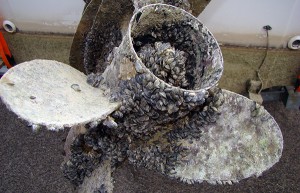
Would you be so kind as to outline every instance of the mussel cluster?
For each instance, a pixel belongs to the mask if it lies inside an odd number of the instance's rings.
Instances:
[[[169,176],[174,175],[174,166],[183,161],[186,153],[179,143],[181,139],[199,140],[201,136],[201,127],[215,122],[219,114],[218,109],[223,102],[221,89],[214,87],[222,72],[222,58],[217,42],[203,25],[187,13],[175,7],[163,5],[149,7],[150,13],[146,7],[144,13],[142,9],[132,18],[129,32],[114,55],[111,66],[117,66],[119,62],[128,61],[140,65],[143,70],[137,70],[137,74],[130,78],[118,80],[118,99],[121,103],[121,107],[107,119],[97,124],[87,124],[88,132],[82,136],[78,136],[71,148],[73,162],[66,162],[63,167],[66,177],[76,184],[82,183],[84,175],[89,176],[91,171],[104,159],[111,159],[113,168],[128,157],[129,162],[135,165],[158,171]],[[110,85],[115,85],[111,79],[93,74],[87,80],[94,86],[105,86],[112,90],[115,89]],[[161,20],[151,26],[147,21],[147,14],[160,15]],[[132,43],[127,42],[128,38]]]
[[[104,1],[96,0],[88,4],[95,9],[85,11],[93,15],[97,12],[94,22],[89,21],[86,14],[83,22],[88,26],[93,24],[91,34],[77,33],[87,38],[80,43],[86,44],[83,64],[86,68],[87,76],[65,64],[59,62],[46,60],[36,60],[18,65],[7,72],[0,81],[1,98],[10,110],[14,111],[19,117],[25,119],[36,130],[41,126],[45,126],[52,131],[71,127],[65,143],[66,156],[62,168],[65,175],[77,187],[79,192],[113,192],[113,186],[111,175],[115,168],[126,160],[135,166],[157,171],[167,176],[189,183],[201,182],[205,181],[212,184],[231,184],[252,176],[260,176],[262,172],[272,167],[281,158],[283,147],[283,138],[279,127],[275,120],[262,106],[243,96],[217,87],[223,68],[223,59],[221,51],[214,37],[203,24],[188,12],[170,5],[160,4],[147,4],[163,2],[181,6],[188,1],[150,0],[143,1],[137,0]],[[127,20],[132,13],[133,4],[136,9],[129,23]],[[25,103],[26,108],[20,108],[19,102]],[[74,56],[69,60],[81,58]],[[128,30],[123,29],[128,23]],[[73,48],[82,47],[77,44]],[[36,68],[37,64],[44,68]],[[52,89],[51,93],[44,91]]]
[[[163,80],[171,85],[183,88],[188,88],[189,84],[186,78],[186,74],[185,63],[187,59],[184,52],[177,50],[173,47],[171,47],[170,43],[155,42],[154,46],[147,44],[141,48],[140,52],[138,52],[138,55],[146,66],[146,67],[150,69],[152,73],[162,80]]]
[[[203,127],[215,122],[220,114],[218,109],[224,102],[222,93],[220,88],[209,89],[210,94],[204,104],[193,110],[188,114],[182,118],[168,124],[164,124],[158,127],[158,131],[150,137],[146,142],[139,144],[131,143],[128,150],[129,162],[139,167],[143,167],[160,172],[169,176],[176,174],[175,168],[176,164],[179,164],[185,161],[184,157],[187,153],[191,153],[186,149],[181,147],[180,140],[184,139],[189,141],[189,144],[201,139]]]
[[[85,125],[88,130],[88,133],[78,135],[72,144],[70,148],[71,152],[71,156],[68,161],[62,164],[62,169],[66,178],[68,178],[73,184],[77,186],[81,184],[85,177],[90,177],[94,169],[105,159],[109,159],[114,167],[119,163],[123,161],[126,157],[129,143],[127,136],[120,135],[116,135],[112,133],[110,128],[102,123],[95,127],[92,125]]]
[[[90,176],[92,171],[96,168],[103,159],[111,159],[113,168],[123,161],[128,157],[129,162],[138,167],[142,166],[152,170],[155,170],[170,176],[174,175],[174,166],[183,161],[185,152],[177,142],[182,139],[187,139],[191,141],[199,140],[201,136],[201,131],[203,127],[216,121],[219,114],[218,109],[223,103],[222,90],[216,87],[207,91],[208,96],[201,105],[194,105],[185,116],[178,113],[179,107],[177,113],[168,108],[157,107],[156,99],[151,102],[151,98],[148,98],[143,95],[143,88],[134,80],[125,81],[127,86],[123,94],[124,99],[123,103],[119,110],[114,112],[108,123],[104,121],[98,125],[86,125],[88,132],[83,135],[79,135],[71,147],[72,154],[70,160],[63,165],[64,175],[76,185],[81,184],[85,176]],[[158,98],[169,99],[169,95],[164,96],[158,94]],[[138,94],[137,89],[132,88],[141,88],[140,96]]]
[[[136,0],[134,1],[135,5],[136,8],[140,8],[150,4],[155,4],[160,3],[172,5],[178,7],[187,11],[191,10],[190,9],[190,4],[188,0]]]
[[[208,37],[198,32],[205,29],[202,25],[192,25],[192,21],[187,21],[181,21],[178,23],[173,23],[163,24],[159,27],[152,28],[137,35],[134,35],[133,45],[139,57],[146,66],[148,68],[159,78],[170,84],[184,89],[195,90],[203,88],[203,78],[206,78],[204,73],[206,69],[212,62],[212,51],[218,48],[216,41],[211,41],[210,37]]]

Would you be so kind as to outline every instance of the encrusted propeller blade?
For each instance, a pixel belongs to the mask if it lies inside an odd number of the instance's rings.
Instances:
[[[261,106],[243,96],[224,90],[224,103],[219,110],[221,114],[215,123],[207,125],[206,127],[201,128],[202,135],[199,141],[193,140],[191,144],[188,140],[180,140],[176,143],[182,144],[182,147],[187,149],[186,152],[187,154],[174,169],[175,172],[174,177],[178,177],[184,180],[197,181],[205,180],[211,183],[227,183],[236,182],[251,176],[260,176],[262,172],[268,169],[278,162],[281,156],[283,148],[283,141],[282,134],[279,127],[271,115]]]
[[[78,192],[81,193],[89,193],[93,192],[108,193],[112,193],[113,191],[113,184],[111,176],[111,164],[109,160],[104,160],[92,173],[90,177],[86,177],[83,182],[78,188]]]
[[[104,93],[101,89],[90,86],[86,81],[86,75],[67,65],[56,61],[46,60],[33,60],[33,61],[22,63],[10,69],[0,80],[0,97],[10,110],[17,114],[21,118],[32,124],[34,129],[41,125],[45,126],[51,130],[57,130],[66,127],[70,127],[95,121],[103,120],[108,115],[118,108],[120,104],[109,102],[109,98],[105,97]]]
[[[224,103],[217,109],[208,109],[199,113],[193,112],[193,114],[175,124],[170,126],[170,131],[157,135],[144,146],[131,149],[129,155],[129,161],[135,165],[140,166],[155,170],[172,177],[180,179],[185,182],[190,183],[206,181],[213,184],[231,184],[252,176],[259,176],[279,161],[283,148],[283,138],[279,127],[271,115],[261,106],[243,96],[237,94],[226,90],[222,90]],[[209,111],[218,110],[216,120]],[[188,121],[187,124],[182,122]]]
[[[91,0],[86,6],[81,18],[81,19],[77,27],[76,33],[74,35],[72,45],[70,49],[69,64],[73,67],[80,71],[84,72],[83,59],[84,61],[83,57],[84,53],[83,53],[85,45],[87,35],[91,29],[93,25],[94,19],[96,17],[97,13],[102,1],[100,0]]]

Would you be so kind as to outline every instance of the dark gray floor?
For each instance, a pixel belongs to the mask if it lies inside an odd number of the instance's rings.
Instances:
[[[26,127],[26,123],[20,120],[12,113],[8,111],[2,103],[0,103],[0,140],[1,144],[0,149],[0,193],[36,193],[61,192],[66,193],[73,192],[73,187],[65,180],[59,167],[63,159],[63,140],[66,136],[66,132],[59,132],[41,131],[37,133],[33,133],[30,128]],[[283,155],[280,161],[268,171],[264,172],[262,176],[258,178],[252,178],[244,180],[237,184],[231,186],[227,185],[223,186],[214,186],[206,183],[194,185],[189,185],[183,184],[160,175],[143,169],[136,169],[126,164],[117,169],[114,174],[115,186],[115,192],[120,193],[198,193],[206,192],[213,193],[231,192],[239,193],[296,193],[300,192],[300,111],[296,110],[286,110],[280,102],[265,104],[265,108],[273,115],[281,128],[285,140]]]
[[[44,130],[36,133],[32,132],[31,128],[27,127],[25,122],[17,118],[13,113],[8,111],[3,103],[1,101],[0,108],[0,123],[1,121],[0,130],[0,137],[0,193],[19,193],[66,192],[72,192],[72,187],[69,183],[63,176],[60,170],[60,165],[63,159],[63,155],[62,154],[64,142],[62,141],[65,137],[67,133],[65,132],[53,132]]]

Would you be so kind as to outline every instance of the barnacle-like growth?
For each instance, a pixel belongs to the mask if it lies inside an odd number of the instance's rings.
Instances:
[[[66,142],[67,155],[62,167],[65,176],[78,187],[80,192],[112,192],[111,172],[126,159],[137,167],[145,167],[188,183],[207,181],[208,183],[230,184],[254,175],[258,176],[277,162],[282,154],[283,140],[279,127],[271,116],[263,107],[244,97],[216,87],[223,70],[223,58],[217,42],[213,36],[203,24],[189,13],[180,8],[163,4],[152,4],[135,10],[121,43],[118,47],[106,49],[101,62],[96,65],[85,65],[88,77],[61,63],[38,60],[22,64],[10,70],[0,81],[1,97],[8,107],[24,119],[36,125],[44,125],[51,128],[72,127]],[[104,47],[114,45],[116,38],[111,41],[100,42]],[[27,105],[25,109],[18,107],[23,102]],[[121,36],[118,30],[117,37]]]
[[[250,100],[237,94],[224,90],[222,92],[224,104],[218,108],[218,115],[214,117],[209,115],[216,109],[209,107],[204,111],[191,112],[189,115],[169,126],[169,131],[161,133],[159,136],[155,136],[142,146],[135,147],[129,150],[129,161],[138,166],[142,166],[160,172],[188,183],[201,182],[206,181],[212,184],[231,184],[252,176],[260,176],[262,172],[270,168],[274,163],[278,162],[281,156],[283,143],[281,133],[277,124],[267,111],[261,106]]]
[[[130,19],[136,11],[146,5],[160,3],[169,4],[183,9],[192,13],[196,18],[210,1],[211,0],[113,0],[109,1],[91,0],[87,5],[84,12],[75,34],[70,52],[70,57],[69,61],[71,66],[79,70],[88,74],[93,73],[102,73],[110,62],[107,57],[112,50],[119,45],[123,37],[126,33]]]

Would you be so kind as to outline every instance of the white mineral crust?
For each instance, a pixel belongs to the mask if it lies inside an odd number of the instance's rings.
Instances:
[[[66,127],[70,127],[95,121],[104,119],[111,113],[119,107],[119,103],[111,103],[108,98],[104,96],[101,89],[90,86],[86,81],[87,77],[82,73],[68,65],[56,61],[48,60],[34,60],[19,64],[8,71],[0,80],[0,97],[7,107],[21,118],[27,121],[33,125],[42,125],[52,130],[57,130]]]
[[[273,117],[261,106],[245,97],[229,91],[223,90],[225,102],[219,109],[221,114],[217,121],[202,128],[202,135],[199,141],[195,141],[191,144],[186,140],[179,140],[178,144],[182,144],[182,146],[187,148],[189,153],[175,169],[176,173],[174,176],[187,181],[199,181],[197,182],[207,181],[211,183],[227,183],[236,182],[251,176],[260,176],[263,171],[267,170],[280,160],[283,148],[283,138],[279,127]]]

